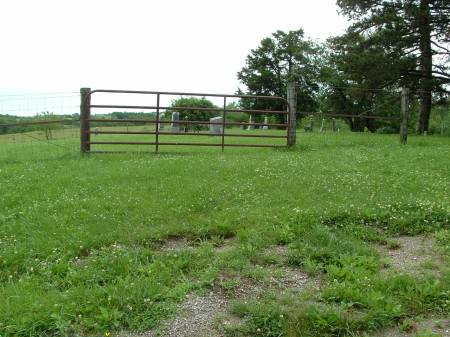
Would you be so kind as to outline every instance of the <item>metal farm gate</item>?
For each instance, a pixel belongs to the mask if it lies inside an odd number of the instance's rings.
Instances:
[[[172,92],[141,91],[127,90],[112,90],[81,88],[81,114],[80,118],[81,132],[81,149],[82,153],[99,152],[117,152],[115,151],[91,151],[91,145],[143,145],[154,146],[157,153],[160,146],[215,146],[223,148],[230,147],[287,147],[292,145],[295,140],[295,128],[293,128],[291,109],[289,101],[281,97],[267,96],[231,95]],[[105,104],[92,104],[92,99],[96,93],[103,93],[116,95],[127,94],[135,94],[153,96],[156,100],[156,105],[127,105]],[[190,106],[163,106],[160,101],[169,96],[188,97],[199,97],[221,99],[224,106],[205,108]],[[121,119],[101,118],[91,115],[91,109],[132,109],[153,112],[153,118],[137,119]],[[228,108],[227,103],[237,99],[252,101],[262,100],[275,101],[284,109],[279,111],[267,110]],[[177,120],[173,118],[169,120],[161,118],[162,112],[176,112],[179,111],[196,111],[211,112],[219,115],[211,120]],[[220,137],[221,141],[217,143],[178,141],[161,141],[160,136],[189,136]],[[148,130],[113,130],[106,128],[92,128],[92,124],[105,123],[112,125],[118,125],[125,123],[139,123],[151,126]],[[110,139],[92,140],[90,135],[149,135],[152,139],[135,141]],[[244,138],[285,139],[287,144],[261,143],[237,143],[227,142],[228,137]],[[245,113],[251,116],[265,115],[264,122],[256,122],[251,119],[247,122],[228,121],[227,117],[233,113]],[[256,129],[270,129],[285,130],[281,133],[259,132],[237,132],[232,127],[238,127],[245,130]],[[189,126],[200,129],[200,126],[209,126],[210,132],[195,131],[189,130]],[[267,115],[283,115],[276,123],[268,121]],[[171,130],[165,131],[165,124],[171,125]],[[184,130],[179,129],[184,126]],[[212,128],[216,132],[211,132]]]

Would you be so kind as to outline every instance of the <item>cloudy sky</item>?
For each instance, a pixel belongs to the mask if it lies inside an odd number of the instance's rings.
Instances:
[[[0,4],[1,61],[0,66],[0,94],[11,93],[77,91],[80,87],[128,89],[233,93],[237,88],[236,72],[241,69],[250,50],[257,47],[261,39],[278,30],[294,30],[302,27],[308,36],[321,40],[331,35],[339,34],[346,26],[346,20],[338,15],[334,0],[164,0],[2,0]]]

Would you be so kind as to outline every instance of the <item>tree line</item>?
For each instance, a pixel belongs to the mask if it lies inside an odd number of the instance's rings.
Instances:
[[[332,112],[356,115],[398,115],[400,108],[400,87],[410,88],[413,108],[417,105],[417,114],[415,130],[419,134],[429,130],[431,107],[448,107],[450,76],[449,68],[450,54],[450,5],[448,1],[438,0],[337,0],[341,15],[345,16],[352,22],[343,35],[331,37],[324,43],[318,43],[306,37],[302,29],[286,32],[278,31],[261,41],[260,45],[247,56],[245,65],[237,74],[239,80],[246,86],[245,90],[238,89],[239,94],[286,96],[287,81],[296,81],[298,92],[298,110],[302,112]],[[374,119],[345,117],[352,131],[374,130],[387,124],[397,128],[396,122],[378,121]],[[250,108],[267,108],[268,102],[242,102]]]

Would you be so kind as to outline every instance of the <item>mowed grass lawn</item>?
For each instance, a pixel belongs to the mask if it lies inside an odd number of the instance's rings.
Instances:
[[[228,289],[244,279],[254,283],[264,282],[265,270],[274,264],[285,264],[321,278],[323,284],[316,291],[284,297],[269,292],[255,301],[236,302],[230,310],[245,321],[238,327],[228,327],[225,332],[229,336],[358,336],[413,320],[419,316],[448,315],[450,307],[450,275],[448,268],[450,249],[450,138],[410,137],[408,146],[400,146],[398,136],[342,133],[300,134],[295,149],[259,149],[221,148],[163,147],[160,154],[117,154],[80,156],[78,139],[0,145],[0,336],[75,336],[108,335],[117,331],[144,331],[156,328],[165,320],[175,315],[177,306],[191,293],[204,293],[221,286]],[[384,272],[385,262],[373,245],[390,245],[398,235],[419,235],[425,233],[433,238],[442,262],[421,275]],[[186,239],[193,247],[175,253],[162,249],[164,243],[175,238]],[[286,262],[265,258],[268,248],[286,246],[289,258]],[[225,250],[214,249],[229,239],[232,248]],[[223,274],[239,276],[233,284],[233,278],[223,281]]]

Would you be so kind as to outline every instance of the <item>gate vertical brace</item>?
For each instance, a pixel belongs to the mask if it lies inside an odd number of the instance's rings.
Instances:
[[[156,137],[155,135],[156,141],[156,145],[155,150],[157,154],[159,151],[159,134],[160,110],[160,95],[158,92],[157,97],[157,107],[156,124]]]
[[[401,102],[401,115],[400,136],[400,143],[404,145],[407,144],[408,129],[409,111],[409,89],[404,87],[403,89],[402,87]]]
[[[81,98],[80,107],[80,145],[81,153],[90,153],[90,124],[89,119],[90,121],[91,92],[91,88],[80,88],[80,100]]]
[[[223,113],[222,118],[222,152],[224,152],[225,136],[225,128],[226,110],[226,97],[224,97]]]
[[[289,104],[288,111],[288,138],[287,145],[290,147],[296,144],[296,117],[297,105],[297,101],[296,82],[290,81],[287,86],[287,99]]]

